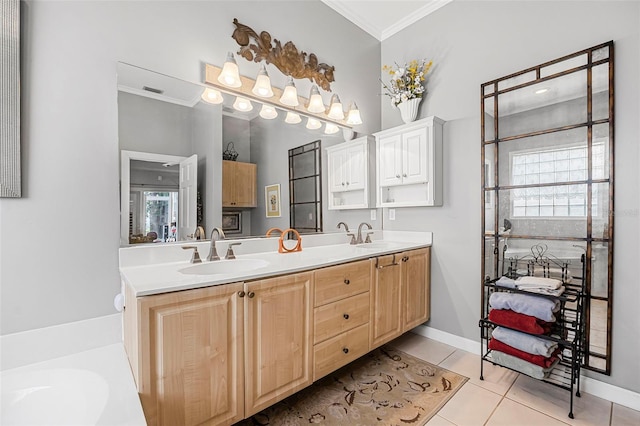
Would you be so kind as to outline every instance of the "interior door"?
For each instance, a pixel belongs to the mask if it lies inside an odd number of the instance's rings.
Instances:
[[[186,239],[186,236],[194,233],[197,225],[197,163],[198,161],[196,153],[190,157],[180,162],[179,185],[179,203],[178,226],[178,240]]]

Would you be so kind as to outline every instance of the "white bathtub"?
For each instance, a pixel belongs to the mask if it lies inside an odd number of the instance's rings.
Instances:
[[[145,425],[144,418],[122,344],[115,344],[71,355],[0,372],[0,424],[4,426],[15,425],[69,425]]]

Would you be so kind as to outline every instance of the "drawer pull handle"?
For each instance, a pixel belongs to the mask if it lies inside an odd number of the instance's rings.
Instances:
[[[246,295],[250,298],[252,298],[256,295],[255,294],[254,292],[250,292]]]
[[[350,280],[349,279],[345,279],[344,282],[347,286],[348,285],[350,284]]]
[[[246,293],[244,291],[240,291],[237,293],[240,298],[243,298],[244,297]]]
[[[402,259],[403,262],[407,262],[409,259],[409,257],[408,256],[404,256]]]
[[[349,351],[349,349],[345,347],[345,348],[342,349],[345,354],[347,354]]]
[[[345,320],[348,320],[349,319],[349,315],[348,314],[344,314],[343,316]]]

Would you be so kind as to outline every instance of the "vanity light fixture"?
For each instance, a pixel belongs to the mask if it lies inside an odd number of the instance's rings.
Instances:
[[[291,112],[287,112],[286,119],[285,117],[285,122],[289,124],[296,124],[301,122],[302,120],[299,114]]]
[[[253,110],[253,106],[249,100],[245,98],[238,96],[235,101],[233,105],[233,108],[239,111],[243,112],[247,112]]]
[[[299,105],[297,90],[294,83],[293,79],[290,75],[282,95],[280,99],[280,102],[285,105],[292,106],[294,107]]]
[[[345,116],[343,109],[342,104],[338,95],[334,93],[331,98],[330,106],[328,114],[328,117],[339,120],[343,120]]]
[[[309,117],[307,121],[306,128],[312,130],[319,129],[322,125],[322,123],[318,120],[314,118],[310,117]]]
[[[261,109],[260,114],[259,112],[260,117],[264,118],[265,119],[275,119],[278,115],[276,108],[270,105],[264,104]]]
[[[324,134],[334,134],[338,132],[339,130],[338,126],[337,126],[334,124],[330,123],[326,123]]]
[[[317,85],[313,84],[310,90],[310,94],[309,103],[307,107],[307,111],[314,113],[321,113],[325,111],[325,107],[321,96],[318,89]]]
[[[228,52],[226,60],[223,66],[222,71],[218,77],[218,81],[222,84],[229,87],[237,88],[242,86],[238,67],[234,56],[232,52]]]
[[[362,124],[362,120],[361,117],[360,112],[355,102],[352,102],[348,112],[346,123],[352,125],[357,125]]]
[[[252,90],[252,93],[260,97],[266,98],[270,98],[274,96],[274,93],[271,86],[270,79],[267,73],[266,68],[263,63],[256,79],[255,84]]]
[[[201,98],[205,101],[212,104],[219,104],[223,102],[223,97],[221,92],[217,90],[210,88],[205,88],[204,92],[202,93]]]

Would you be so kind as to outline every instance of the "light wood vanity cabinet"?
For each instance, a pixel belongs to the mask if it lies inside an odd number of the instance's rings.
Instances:
[[[430,311],[430,248],[425,248],[392,255],[382,256],[372,260],[371,321],[371,348],[377,347],[389,341],[429,319]]]
[[[222,206],[239,208],[242,207],[257,207],[257,164],[223,160],[222,175]]]
[[[425,248],[294,274],[244,283],[235,283],[136,298],[130,286],[125,287],[126,307],[124,313],[125,345],[148,425],[230,425],[248,417],[306,387],[316,380],[345,365],[429,318],[429,288],[430,248]]]

